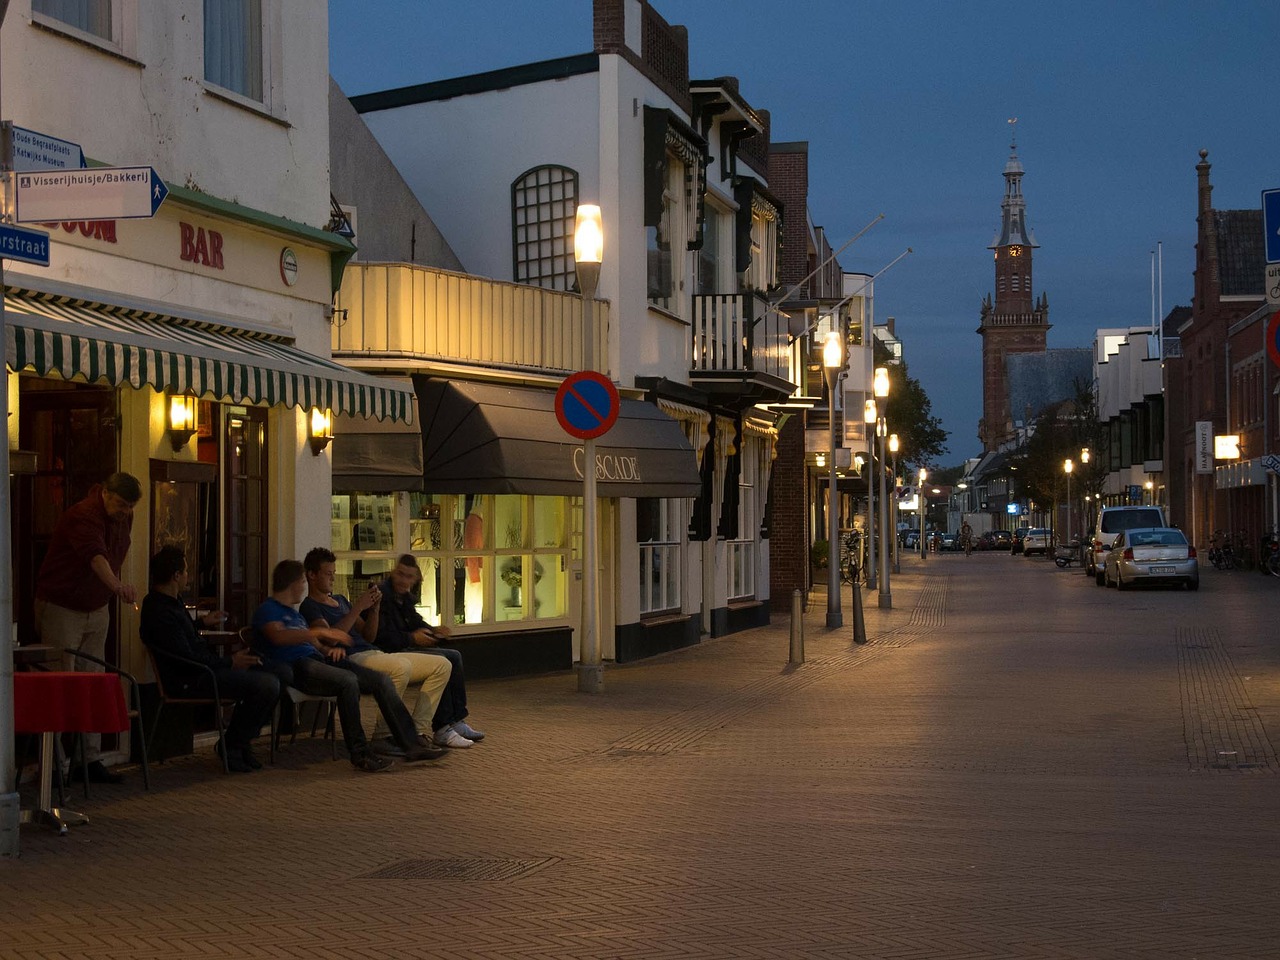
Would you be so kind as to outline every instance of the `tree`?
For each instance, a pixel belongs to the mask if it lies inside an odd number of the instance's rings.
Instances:
[[[1018,468],[1019,481],[1028,497],[1043,507],[1051,507],[1062,500],[1065,494],[1065,460],[1072,459],[1074,467],[1072,477],[1073,499],[1082,499],[1086,495],[1098,496],[1107,473],[1107,426],[1098,422],[1096,393],[1093,385],[1076,381],[1074,397],[1053,405],[1042,412],[1029,439],[1011,460]],[[1081,452],[1084,448],[1090,451],[1089,464],[1081,463]]]
[[[898,462],[930,467],[942,453],[949,436],[938,417],[932,416],[930,399],[919,381],[909,376],[906,362],[899,360],[894,362],[878,339],[874,346],[876,366],[885,366],[889,372],[890,390],[882,413],[886,418],[890,431],[898,434],[900,447],[898,455]]]

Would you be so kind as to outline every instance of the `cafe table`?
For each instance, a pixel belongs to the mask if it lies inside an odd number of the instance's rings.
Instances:
[[[114,673],[55,671],[51,672],[22,672],[13,674],[15,732],[40,735],[40,775],[38,807],[22,812],[22,822],[41,822],[57,827],[60,834],[66,834],[68,825],[82,825],[88,823],[88,816],[65,808],[52,806],[52,770],[54,762],[54,735],[61,733],[118,733],[129,729],[130,722],[120,680]]]

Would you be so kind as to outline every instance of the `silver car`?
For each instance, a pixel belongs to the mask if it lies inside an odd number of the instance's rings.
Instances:
[[[1106,586],[1114,585],[1122,591],[1138,583],[1162,583],[1183,584],[1191,591],[1199,588],[1199,575],[1195,548],[1190,545],[1181,530],[1165,527],[1148,527],[1125,530],[1118,534],[1110,550],[1105,556],[1103,573]]]
[[[1050,531],[1046,528],[1030,528],[1023,537],[1023,552],[1026,557],[1035,554],[1047,555],[1051,537]]]

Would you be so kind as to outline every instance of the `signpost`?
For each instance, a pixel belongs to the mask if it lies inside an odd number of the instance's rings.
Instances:
[[[603,436],[616,422],[620,409],[620,400],[615,385],[606,375],[593,371],[579,371],[566,378],[558,389],[555,399],[555,413],[560,424],[565,431],[577,439],[590,440]]]
[[[82,148],[79,144],[13,125],[10,128],[12,141],[13,169],[17,171],[78,169],[86,166]]]
[[[49,234],[41,231],[0,223],[0,259],[6,258],[18,260],[42,266],[49,267]]]
[[[82,170],[30,171],[15,173],[16,219],[18,223],[152,218],[167,195],[168,189],[152,167],[87,168]]]

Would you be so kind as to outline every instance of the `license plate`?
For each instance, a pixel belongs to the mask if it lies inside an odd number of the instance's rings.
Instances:
[[[1176,568],[1171,566],[1154,566],[1150,568],[1150,573],[1154,575],[1173,574],[1176,572]]]

